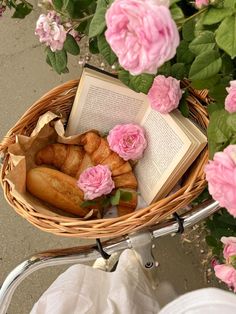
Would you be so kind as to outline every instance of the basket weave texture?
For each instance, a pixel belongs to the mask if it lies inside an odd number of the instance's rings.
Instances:
[[[202,192],[206,185],[205,175],[203,169],[208,159],[208,149],[206,147],[188,172],[186,183],[176,192],[154,203],[147,207],[121,217],[113,218],[90,220],[81,220],[77,218],[56,215],[50,216],[37,212],[35,209],[24,204],[12,196],[10,187],[5,177],[8,172],[13,166],[7,150],[10,144],[15,143],[15,135],[21,134],[29,136],[35,127],[39,117],[47,111],[51,111],[57,114],[61,114],[68,118],[75,96],[79,80],[72,80],[51,90],[30,107],[14,126],[7,133],[0,145],[0,150],[3,155],[3,164],[1,170],[1,181],[5,197],[8,202],[15,210],[19,214],[29,221],[30,223],[44,231],[63,236],[70,237],[92,238],[113,237],[122,236],[147,227],[162,223],[173,213],[185,207]],[[206,130],[209,121],[205,106],[209,100],[206,90],[202,91],[197,91],[188,86],[189,94],[187,101],[190,109],[190,113],[193,118],[197,119],[199,124]],[[189,83],[183,82],[185,86]],[[187,211],[192,211],[190,207]]]

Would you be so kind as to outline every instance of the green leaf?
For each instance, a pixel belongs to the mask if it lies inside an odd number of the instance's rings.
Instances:
[[[191,69],[190,67],[189,78],[192,80],[204,80],[213,76],[217,74],[220,70],[222,65],[222,61],[217,51],[210,51],[201,54],[197,56],[192,64]]]
[[[58,70],[56,63],[55,52],[52,52],[50,48],[48,47],[46,48],[47,56],[46,62],[48,58],[48,62],[47,63],[51,65],[54,70],[59,74],[61,74],[61,71]]]
[[[208,143],[209,147],[210,157],[211,159],[213,157],[215,152],[220,151],[222,151],[225,147],[234,142],[236,142],[236,125],[234,121],[236,121],[236,113],[231,114],[224,110],[224,109],[222,110],[218,110],[213,112],[209,123],[207,131],[208,135]]]
[[[55,9],[60,11],[62,8],[63,4],[63,0],[53,0],[52,2],[55,8]]]
[[[132,200],[132,193],[128,191],[122,190],[120,190],[121,194],[120,195],[120,200],[127,202],[128,202]]]
[[[172,66],[171,71],[171,76],[177,78],[175,79],[181,80],[185,78],[186,76],[187,78],[188,72],[187,74],[187,69],[184,63],[176,63]]]
[[[118,205],[120,201],[120,199],[121,193],[119,189],[118,189],[115,194],[116,195],[111,196],[110,201],[111,199],[111,204],[114,206]]]
[[[206,236],[205,239],[207,244],[212,247],[217,247],[218,245],[218,241],[212,236]]]
[[[98,54],[99,52],[98,46],[97,39],[96,37],[89,39],[89,51],[93,54]]]
[[[91,22],[92,17],[91,19],[81,22],[77,28],[76,29],[78,32],[84,34],[88,36],[90,24]]]
[[[189,50],[189,43],[187,41],[183,40],[180,43],[180,44],[177,49],[177,62],[180,63],[191,64],[194,59],[195,55]]]
[[[15,8],[15,11],[12,17],[13,18],[18,18],[22,19],[26,16],[32,11],[33,7],[30,3],[26,2],[27,3],[22,3],[18,4]]]
[[[97,202],[96,201],[88,200],[83,202],[79,205],[83,208],[90,207],[98,205],[97,204]]]
[[[195,36],[194,35],[195,25],[195,21],[196,20],[192,19],[183,24],[182,31],[182,35],[184,40],[187,41],[192,41]]]
[[[224,0],[224,7],[227,8],[236,8],[236,4],[235,0]]]
[[[206,25],[210,25],[215,24],[220,22],[226,17],[232,15],[233,11],[231,9],[227,8],[210,8],[206,14],[204,15],[203,24]]]
[[[46,62],[51,68],[52,66],[52,64],[50,60],[48,54],[46,57]]]
[[[73,55],[78,55],[80,52],[80,48],[78,44],[73,36],[69,34],[68,33],[65,41],[64,44],[64,49],[69,53]]]
[[[105,19],[106,8],[101,7],[96,10],[95,14],[92,19],[90,24],[89,33],[89,38],[94,37],[101,34],[105,28],[106,24]]]
[[[224,79],[220,79],[222,80],[217,84],[209,89],[209,96],[213,98],[213,99],[219,103],[223,103],[221,104],[224,105],[224,102],[227,95],[226,87],[229,85],[230,77],[225,77]]]
[[[229,54],[231,58],[235,58],[236,56],[236,14],[232,16],[228,17],[223,20],[216,32],[216,41],[219,47],[223,50],[228,54]]]
[[[223,53],[222,60],[222,67],[221,72],[225,75],[232,75],[234,72],[235,71],[233,62],[232,60],[228,55],[224,54]]]
[[[175,5],[172,5],[171,9],[170,9],[172,17],[175,21],[177,21],[184,18],[184,15],[182,10],[178,5],[174,4]]]
[[[187,90],[186,90],[181,99],[179,104],[178,108],[184,117],[188,117],[189,115],[189,107],[187,102],[187,98],[189,94]]]
[[[64,10],[68,12],[71,18],[75,18],[76,16],[74,15],[75,11],[74,2],[70,0],[65,0],[63,4],[63,6],[62,10],[64,11]]]
[[[65,50],[63,49],[64,50],[56,51],[55,54],[55,59],[57,71],[59,74],[63,72],[66,68],[67,64],[67,55]]]
[[[149,74],[143,74],[136,76],[132,76],[129,72],[124,70],[120,70],[118,73],[118,78],[126,85],[132,89],[137,92],[142,92],[146,94],[147,94],[149,90],[152,85],[154,78],[154,76]]]
[[[191,52],[192,52],[196,55],[198,55],[204,52],[213,50],[215,46],[215,38],[214,33],[209,31],[205,31],[200,34],[189,44],[189,48]]]
[[[97,39],[98,49],[100,53],[108,63],[109,65],[113,65],[114,63],[117,59],[117,57],[111,49],[106,39],[104,33],[97,37]]]
[[[198,90],[205,89],[213,88],[220,80],[220,75],[216,75],[214,76],[209,78],[205,80],[195,80],[191,81],[191,86]]]
[[[170,61],[165,62],[160,68],[158,68],[157,74],[159,75],[163,75],[167,77],[171,75],[171,65]]]

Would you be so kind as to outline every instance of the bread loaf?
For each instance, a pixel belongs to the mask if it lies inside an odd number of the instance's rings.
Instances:
[[[30,170],[27,174],[27,180],[26,182],[28,191],[35,196],[44,201],[58,208],[76,215],[83,217],[92,209],[87,208],[83,208],[80,206],[83,201],[83,192],[77,187],[76,183],[76,179],[59,171],[52,169],[44,167],[38,167]]]

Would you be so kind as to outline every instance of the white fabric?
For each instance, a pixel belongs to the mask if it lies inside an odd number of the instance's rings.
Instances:
[[[146,276],[133,251],[131,250],[126,250],[121,254],[117,268],[115,272],[109,273],[83,265],[76,265],[71,267],[56,279],[56,280],[42,296],[32,309],[31,314],[70,314],[74,313],[83,314],[128,314],[132,313],[139,314],[156,314],[159,308],[155,292],[152,288],[150,281]]]
[[[191,292],[187,293],[173,301],[164,307],[158,314],[231,314],[236,313],[236,295],[230,292],[227,292],[219,289],[213,288],[204,288],[206,289],[201,289]]]

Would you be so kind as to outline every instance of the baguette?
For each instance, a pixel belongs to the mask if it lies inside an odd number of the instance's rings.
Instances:
[[[30,170],[27,174],[27,178],[26,183],[28,191],[35,196],[44,201],[58,208],[81,217],[86,216],[91,209],[87,208],[84,208],[80,206],[83,201],[83,193],[76,184],[76,179],[68,175],[56,170],[50,168],[42,167],[38,167]]]

